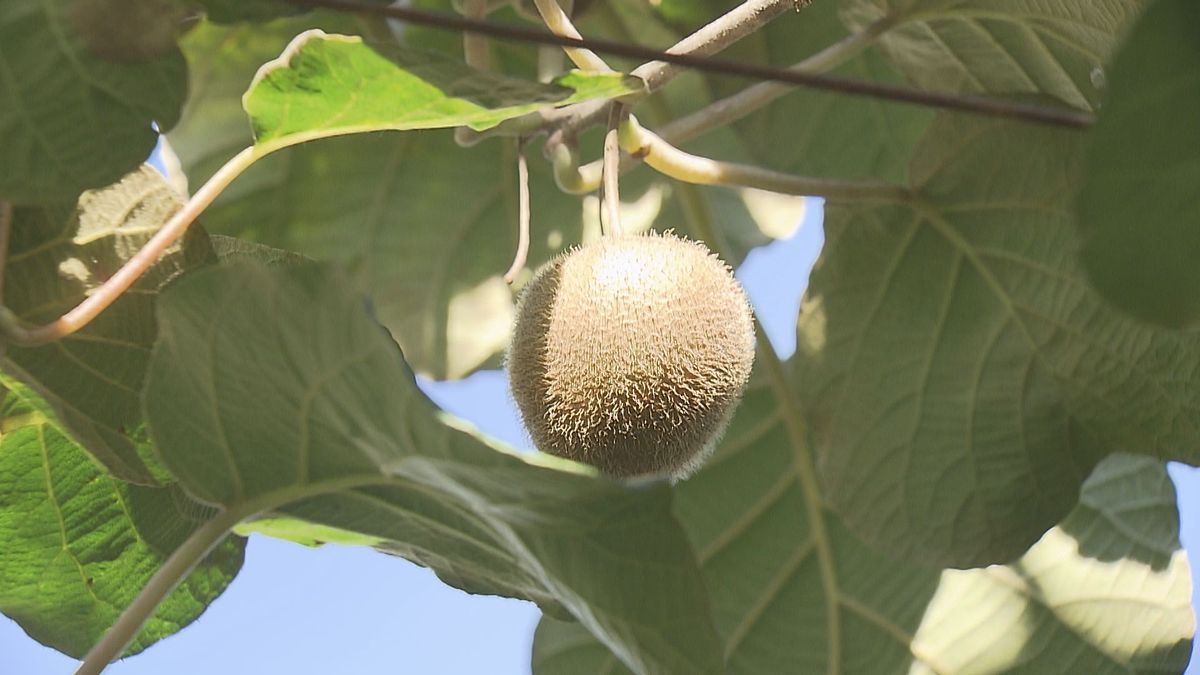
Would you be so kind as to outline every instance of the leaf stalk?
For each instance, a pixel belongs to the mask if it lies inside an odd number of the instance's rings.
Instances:
[[[99,675],[114,659],[118,657],[135,637],[160,604],[196,566],[227,536],[229,532],[242,518],[242,513],[235,511],[227,510],[221,512],[193,532],[169,557],[99,642],[88,652],[75,675]]]

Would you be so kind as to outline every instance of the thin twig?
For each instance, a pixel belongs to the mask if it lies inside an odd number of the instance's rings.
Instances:
[[[570,18],[556,0],[534,0],[535,5],[547,27],[556,35],[582,40],[582,36],[575,27]],[[564,47],[564,51],[574,64],[584,71],[610,72],[613,70],[596,53],[588,49]]]
[[[779,82],[848,94],[910,103],[929,107],[967,112],[1068,128],[1086,128],[1094,122],[1094,116],[1087,112],[1061,107],[1050,107],[979,95],[926,91],[874,82],[794,71],[771,66],[737,62],[687,54],[673,54],[634,44],[600,39],[579,39],[555,35],[546,31],[477,20],[393,5],[381,6],[358,0],[286,0],[292,4],[305,7],[320,7],[351,12],[375,13],[417,24],[459,31],[473,31],[502,39],[541,44],[550,44],[639,59],[661,61],[702,71],[745,78]]]
[[[10,310],[0,304],[0,336],[18,345],[33,346],[44,344],[63,338],[81,329],[107,308],[132,286],[149,268],[153,266],[167,249],[182,237],[196,217],[239,175],[261,156],[253,147],[242,151],[218,170],[192,197],[189,201],[166,222],[151,239],[114,274],[81,303],[58,319],[46,325],[30,328],[22,327]]]
[[[667,49],[665,53],[703,57],[717,53],[745,37],[757,31],[770,22],[793,8],[795,0],[747,0],[699,29]],[[569,115],[553,142],[574,136],[582,130],[600,123],[605,112],[605,101],[594,101],[581,104],[569,113],[564,108],[563,113]],[[645,62],[630,73],[646,82],[646,93],[652,93],[668,83],[684,69],[663,59]],[[552,111],[550,119],[555,119]]]
[[[615,100],[610,106],[608,125],[603,148],[603,198],[607,208],[607,235],[617,237],[623,234],[620,216],[620,207],[619,184],[621,150],[619,138],[619,130],[626,107]]]
[[[526,139],[522,138],[517,142],[518,182],[518,244],[514,259],[509,269],[504,276],[504,280],[509,284],[514,283],[517,275],[526,264],[530,239],[530,227],[531,213],[528,166],[525,150]]]
[[[620,126],[620,139],[622,148],[631,155],[640,158],[653,168],[670,177],[689,183],[757,188],[786,194],[819,196],[833,199],[856,200],[905,201],[909,196],[908,190],[899,185],[878,181],[844,181],[801,176],[774,171],[755,166],[719,161],[691,154],[674,147],[655,134],[642,127],[632,114]]]

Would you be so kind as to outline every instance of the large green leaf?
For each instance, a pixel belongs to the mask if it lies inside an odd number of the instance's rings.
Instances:
[[[1074,506],[1077,489],[1098,459],[1116,449],[1135,450],[1167,459],[1196,460],[1200,440],[1199,337],[1151,329],[1113,311],[1091,290],[1076,262],[1070,202],[1077,185],[1081,140],[1076,133],[946,116],[930,131],[911,168],[912,202],[878,205],[829,203],[826,213],[827,244],[815,269],[800,318],[800,376],[830,501],[859,535],[896,555],[944,565],[975,565],[1014,559]]]
[[[180,51],[172,45],[163,55],[146,60],[118,62],[101,58],[85,48],[71,17],[72,0],[6,0],[0,4],[0,144],[5,158],[0,164],[0,198],[21,203],[74,199],[82,190],[111,184],[143,162],[155,145],[157,135],[150,124],[168,129],[177,121],[186,91],[186,65]]]
[[[190,76],[188,98],[181,119],[168,135],[170,146],[177,156],[190,185],[199,186],[236,153],[253,143],[252,128],[241,103],[241,97],[249,87],[258,68],[264,63],[276,57],[297,34],[314,27],[333,32],[352,32],[355,26],[353,18],[347,15],[328,12],[313,12],[297,18],[276,20],[266,24],[241,23],[228,26],[206,21],[187,34],[180,43],[188,62]]]
[[[388,541],[380,546],[409,556],[469,591],[509,594],[560,605],[591,628],[628,663],[645,673],[717,673],[722,669],[698,569],[683,532],[671,514],[670,490],[662,483],[626,487],[597,477],[589,470],[562,460],[524,456],[488,444],[437,409],[420,393],[393,340],[368,317],[366,303],[338,272],[319,266],[265,268],[245,263],[198,270],[171,286],[160,309],[160,333],[146,386],[145,403],[153,440],[167,467],[196,498],[228,509],[230,518],[271,512]]]
[[[881,45],[893,62],[913,83],[928,89],[993,93],[1039,93],[1051,95],[1077,108],[1090,109],[1097,107],[1104,81],[1104,68],[1122,35],[1147,0],[1066,0],[1054,2],[1035,0],[842,0],[843,16],[854,29],[888,16],[899,24],[882,35]]]
[[[10,346],[0,361],[0,368],[28,384],[47,400],[64,426],[80,444],[118,478],[151,486],[164,477],[155,469],[144,434],[139,396],[150,349],[155,337],[154,307],[157,289],[184,270],[207,260],[210,253],[204,234],[197,228],[114,304],[83,329],[66,338],[35,348]],[[182,200],[152,168],[144,166],[106,189],[85,193],[77,202],[15,208],[4,287],[6,305],[22,319],[36,325],[52,321],[75,306],[133,255],[182,204]]]
[[[819,509],[821,528],[813,527],[810,504],[821,499],[809,490],[802,468],[805,452],[784,420],[795,413],[788,406],[787,383],[780,377],[770,386],[756,381],[713,460],[698,475],[676,486],[676,509],[699,553],[730,674],[827,673],[835,675],[1007,673],[1037,675],[1048,673],[1179,673],[1187,663],[1194,626],[1187,559],[1179,544],[1174,490],[1160,461],[1120,454],[1102,462],[1085,485],[1080,505],[1013,564],[970,570],[939,570],[900,562],[865,547],[830,511]],[[582,626],[546,617],[538,627],[533,654],[534,675],[613,675],[626,671]]]
[[[1081,256],[1093,282],[1108,299],[1133,315],[1164,325],[1178,327],[1200,319],[1200,152],[1200,126],[1197,122],[1200,91],[1200,5],[1184,0],[1158,0],[1139,22],[1113,65],[1106,102],[1092,135],[1083,187],[1077,206],[1084,243]]]
[[[263,66],[243,99],[259,144],[274,147],[332,136],[382,130],[405,130],[467,126],[482,131],[505,120],[549,105],[563,105],[593,98],[609,98],[638,91],[641,81],[614,73],[568,73],[551,84],[538,84],[478,70],[440,55],[394,45],[368,45],[358,36],[329,35],[317,29],[298,35],[279,58]]]
[[[207,509],[190,500],[178,487],[150,488],[127,484],[104,474],[53,418],[48,406],[29,390],[8,380],[9,391],[0,387],[0,538],[4,549],[0,559],[0,610],[38,641],[79,659],[103,635],[172,551],[205,519]],[[135,653],[191,623],[222,592],[241,568],[245,540],[232,537],[212,552],[158,608],[126,652]]]

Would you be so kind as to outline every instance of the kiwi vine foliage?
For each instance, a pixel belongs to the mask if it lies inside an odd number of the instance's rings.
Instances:
[[[762,342],[750,388],[712,459],[686,482],[614,482],[566,460],[516,453],[439,410],[416,389],[414,373],[446,380],[498,365],[512,325],[515,292],[501,280],[516,242],[515,140],[501,137],[459,148],[448,126],[490,127],[533,109],[636,91],[629,78],[574,74],[553,84],[536,83],[535,48],[493,43],[495,73],[479,74],[462,64],[459,36],[266,1],[168,0],[91,0],[4,0],[0,19],[0,197],[13,211],[3,289],[5,305],[25,322],[51,321],[114,273],[193,191],[239,150],[255,144],[260,155],[148,275],[81,333],[39,348],[0,343],[0,610],[42,643],[82,656],[187,536],[220,511],[244,520],[238,531],[369,546],[413,560],[465,591],[529,599],[545,611],[531,657],[535,673],[1076,673],[1183,672],[1194,631],[1190,579],[1165,461],[1200,462],[1200,338],[1195,331],[1199,210],[1200,9],[1187,0],[818,0],[726,49],[729,58],[788,66],[860,31],[878,32],[833,72],[868,80],[1071,107],[1097,114],[1093,128],[1076,132],[814,91],[795,91],[686,143],[691,152],[815,177],[899,183],[907,196],[826,205],[826,242],[798,316],[798,353],[783,362]],[[702,238],[733,266],[796,222],[795,201],[744,189],[690,186],[638,167],[621,178],[626,226]],[[577,22],[584,35],[667,46],[737,3],[719,0],[589,3]],[[141,650],[190,624],[239,572],[245,540],[231,534],[165,600],[128,649]],[[529,269],[600,231],[593,200],[561,193],[535,148],[530,161],[535,214]],[[647,127],[661,127],[749,84],[688,72],[633,108]],[[140,166],[155,140],[151,122],[164,131],[180,162],[165,179]],[[601,135],[582,134],[581,151],[594,159]],[[494,18],[522,22],[527,9],[501,9]],[[419,0],[419,6],[452,12],[446,0]]]

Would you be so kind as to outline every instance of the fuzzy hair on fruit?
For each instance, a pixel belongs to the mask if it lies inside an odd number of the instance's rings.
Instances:
[[[714,449],[749,379],[755,352],[755,332],[750,304],[730,268],[702,244],[670,234],[606,237],[553,259],[539,270],[520,298],[513,340],[506,358],[511,390],[537,449],[595,466],[607,474],[622,477],[661,472],[680,479],[694,471]]]

